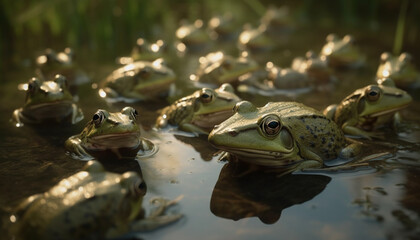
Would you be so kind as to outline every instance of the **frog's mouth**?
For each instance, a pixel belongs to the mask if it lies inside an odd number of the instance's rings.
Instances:
[[[374,118],[389,114],[393,113],[402,109],[406,108],[409,104],[405,104],[394,108],[382,111],[380,111],[364,116],[367,118]]]
[[[211,129],[216,125],[221,123],[228,118],[233,115],[234,112],[229,107],[229,109],[221,111],[213,112],[214,113],[201,114],[194,119],[191,123],[199,127],[204,128]]]
[[[117,133],[109,134],[98,136],[91,137],[85,145],[86,148],[90,150],[104,150],[108,149],[131,148],[136,148],[141,144],[140,132],[125,132],[121,133]]]

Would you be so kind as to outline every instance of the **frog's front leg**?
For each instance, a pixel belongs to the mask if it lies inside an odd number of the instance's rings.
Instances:
[[[81,143],[81,141],[78,135],[75,135],[66,140],[65,144],[65,148],[69,151],[71,155],[79,159],[84,160],[90,160],[94,159],[83,147]]]
[[[200,134],[208,135],[209,133],[206,131],[190,123],[184,123],[179,126],[179,129],[184,131]]]
[[[356,136],[359,136],[363,138],[371,140],[373,138],[383,139],[383,133],[373,132],[368,132],[356,127],[347,125],[343,125],[342,129],[345,134]]]
[[[21,121],[21,116],[22,108],[20,108],[15,110],[14,109],[13,115],[13,119],[16,123],[16,127],[20,127],[24,126],[24,124],[22,120]]]

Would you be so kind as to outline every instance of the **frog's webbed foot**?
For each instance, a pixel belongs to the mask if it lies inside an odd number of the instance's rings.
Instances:
[[[384,139],[384,133],[380,132],[368,132],[363,130],[356,127],[350,126],[344,126],[343,129],[344,133],[349,135],[356,136],[370,140],[372,140],[372,138],[379,139]]]
[[[145,157],[149,157],[153,155],[158,151],[158,147],[154,143],[147,139],[143,138],[141,138],[140,147],[139,151],[137,153],[137,157],[141,157],[141,158]]]
[[[178,220],[184,216],[178,213],[174,214],[168,214],[164,215],[167,208],[176,204],[184,197],[182,195],[173,200],[164,199],[159,197],[151,199],[151,203],[157,206],[149,215],[149,216],[145,218],[131,224],[131,230],[136,231],[149,231],[171,223]]]
[[[77,134],[75,135],[66,140],[65,145],[65,147],[69,153],[73,158],[76,158],[82,160],[91,160],[95,159],[81,146],[81,141]]]

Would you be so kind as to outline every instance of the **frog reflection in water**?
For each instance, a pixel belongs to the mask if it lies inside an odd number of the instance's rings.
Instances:
[[[235,58],[231,56],[227,55],[220,51],[216,52],[210,53],[207,56],[199,58],[200,65],[199,69],[195,75],[191,75],[190,79],[194,81],[198,81],[204,83],[210,83],[219,85],[225,83],[231,83],[237,80],[239,76],[255,70],[258,68],[258,64],[250,58],[248,53],[244,52],[242,54],[239,58]]]
[[[308,168],[319,168],[329,161],[339,158],[350,158],[358,153],[358,145],[354,143],[348,145],[341,130],[334,122],[315,110],[302,104],[294,102],[271,102],[260,108],[247,101],[242,101],[235,106],[235,114],[231,117],[214,128],[207,140],[217,148],[227,151],[231,155],[237,156],[241,160],[258,165],[281,168],[288,172]]]
[[[138,61],[124,66],[114,71],[106,78],[105,82],[103,82],[102,87],[99,91],[101,97],[111,98],[116,98],[120,97],[132,100],[150,100],[168,94],[172,83],[174,82],[176,77],[174,72],[169,68],[164,65],[162,59],[158,59],[152,62],[146,61]]]
[[[120,174],[106,172],[100,163],[96,161],[90,161],[82,171],[62,180],[48,191],[42,194],[31,196],[21,203],[15,214],[10,217],[13,225],[11,226],[12,234],[19,239],[94,239],[115,238],[131,232],[151,230],[175,221],[181,218],[181,214],[164,215],[166,208],[176,203],[176,200],[170,201],[160,198],[153,200],[159,206],[145,218],[142,206],[142,201],[146,191],[146,185],[136,172],[127,172]]]
[[[192,94],[178,100],[171,105],[161,110],[161,114],[157,119],[155,127],[162,128],[168,125],[177,125],[181,130],[201,134],[207,134],[215,125],[220,123],[229,117],[233,114],[232,109],[235,105],[235,104],[241,100],[234,92],[233,87],[229,84],[223,84],[222,86],[215,90],[209,88],[205,88],[198,90]]]
[[[339,68],[342,67],[359,67],[363,65],[365,61],[365,56],[361,52],[354,44],[354,38],[350,35],[344,35],[343,39],[339,39],[335,34],[329,34],[326,39],[327,42],[322,49],[320,55],[326,57],[330,66]]]
[[[13,118],[16,122],[16,126],[21,127],[24,123],[33,124],[37,124],[51,122],[69,122],[74,124],[83,119],[83,114],[80,108],[73,102],[73,97],[67,88],[66,79],[63,75],[56,75],[54,79],[50,81],[41,81],[37,78],[33,78],[29,80],[28,84],[25,84],[26,92],[26,97],[25,104],[22,108],[16,109],[13,113]]]
[[[140,127],[136,124],[136,120],[138,113],[133,107],[125,107],[120,112],[112,113],[101,109],[96,112],[91,120],[87,124],[81,134],[70,137],[65,143],[65,147],[69,151],[71,155],[79,159],[93,159],[92,155],[101,157],[104,152],[107,158],[114,155],[119,159],[132,159],[137,156],[142,157],[150,156],[157,151],[157,147],[150,141],[141,137],[140,134]]]
[[[388,77],[394,80],[396,86],[407,90],[411,88],[420,88],[420,72],[417,70],[412,62],[412,58],[410,54],[406,53],[403,53],[399,56],[393,56],[389,53],[385,51],[380,58],[381,62],[378,68],[377,73],[377,78],[380,79]]]
[[[399,121],[399,114],[395,113],[401,109],[406,107],[412,100],[411,96],[403,90],[396,88],[393,81],[389,79],[382,79],[380,85],[370,85],[355,91],[344,99],[341,103],[328,106],[324,111],[325,115],[336,122],[343,130],[345,134],[357,136],[368,139],[375,137],[381,137],[383,133],[373,131],[394,120]]]

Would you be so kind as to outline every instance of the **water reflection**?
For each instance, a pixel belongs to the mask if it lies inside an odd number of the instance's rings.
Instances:
[[[222,168],[217,182],[213,190],[210,205],[210,210],[217,216],[234,220],[257,216],[264,224],[272,224],[278,221],[281,216],[282,210],[296,204],[300,204],[310,200],[323,191],[332,178],[321,175],[297,175],[291,174],[280,177],[278,172],[253,170],[252,166],[233,161],[228,163]]]

